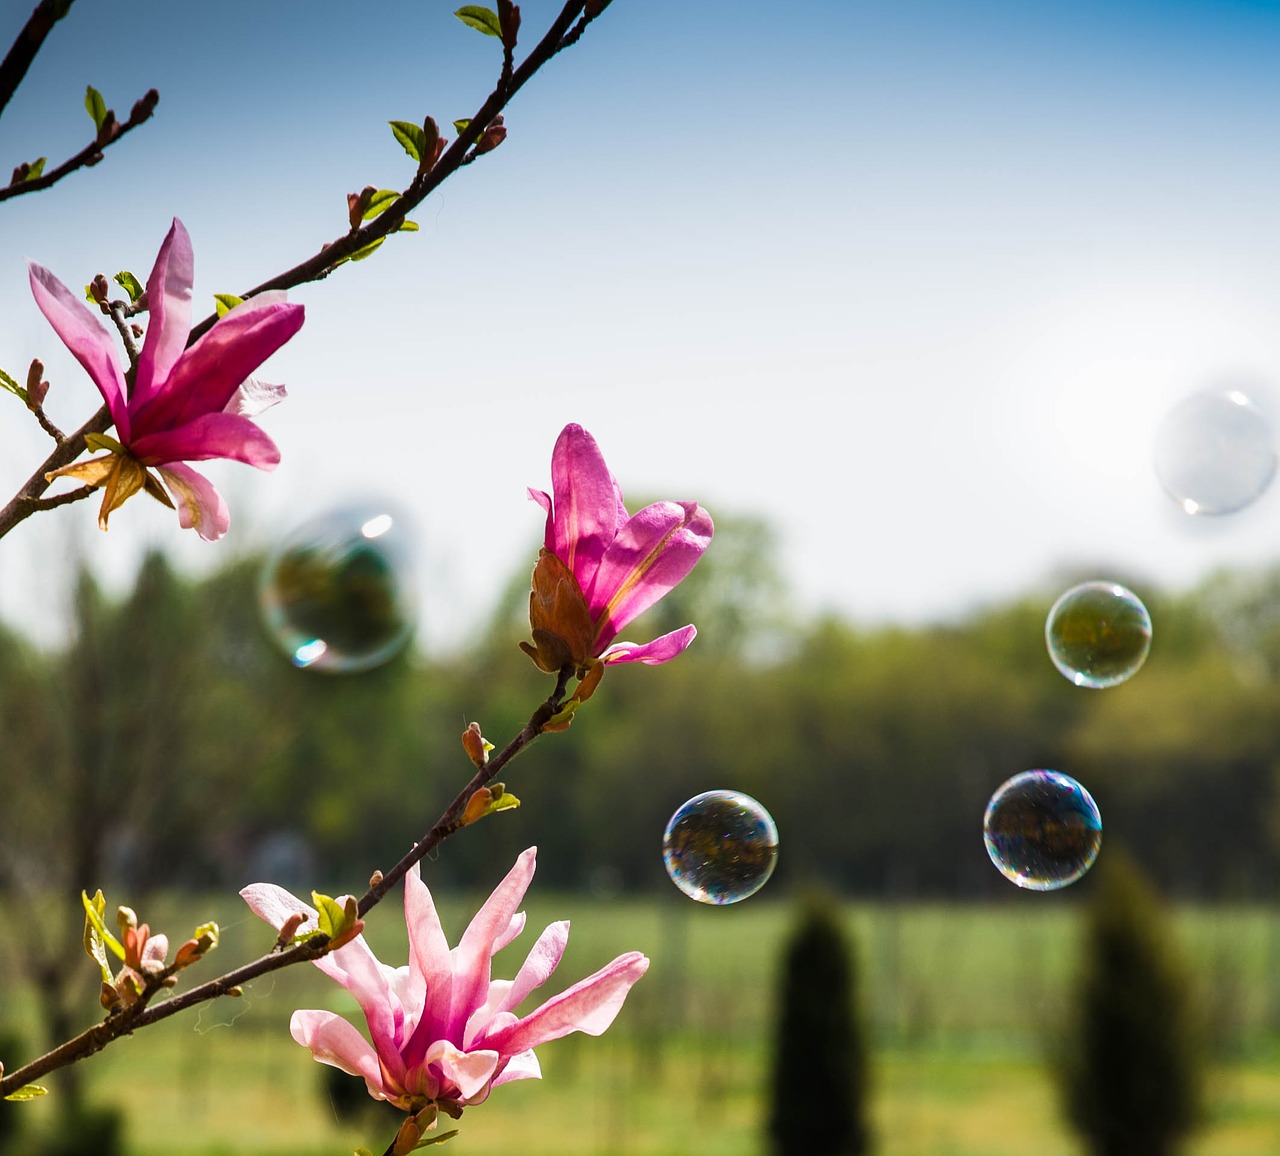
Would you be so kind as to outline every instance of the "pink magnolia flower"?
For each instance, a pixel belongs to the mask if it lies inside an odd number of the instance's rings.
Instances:
[[[569,662],[577,668],[579,678],[590,677],[590,684],[578,697],[587,698],[603,670],[597,664],[639,662],[652,665],[666,662],[687,648],[697,633],[691,624],[644,644],[614,641],[620,631],[684,579],[710,543],[714,527],[709,513],[695,502],[659,501],[629,516],[620,489],[590,432],[572,423],[559,434],[552,456],[552,495],[531,488],[527,493],[547,511],[544,547],[534,574],[530,613],[534,645],[521,644],[543,671],[556,672]]]
[[[146,298],[150,320],[132,383],[121,371],[110,334],[81,301],[45,267],[29,262],[30,284],[39,308],[96,384],[109,409],[119,441],[97,436],[92,442],[110,453],[51,472],[47,477],[68,476],[105,489],[98,524],[105,530],[110,513],[141,488],[171,508],[176,501],[182,527],[194,527],[202,538],[214,541],[226,532],[230,519],[224,500],[208,479],[185,462],[229,457],[269,471],[280,462],[277,446],[250,418],[284,397],[284,387],[254,381],[249,374],[298,331],[304,320],[303,306],[287,304],[282,293],[262,293],[231,310],[188,349],[194,256],[187,230],[175,217],[148,280]]]
[[[630,951],[520,1018],[514,1010],[555,971],[567,943],[569,922],[552,923],[539,937],[513,981],[490,979],[491,956],[522,932],[525,916],[517,911],[534,873],[536,849],[526,850],[473,919],[455,949],[449,949],[431,896],[416,865],[405,878],[405,912],[409,942],[409,965],[395,969],[378,962],[362,936],[315,961],[316,966],[343,985],[356,999],[369,1027],[369,1041],[349,1022],[328,1011],[298,1010],[291,1016],[291,1034],[319,1061],[364,1078],[370,1095],[413,1113],[435,1102],[455,1114],[460,1107],[484,1101],[492,1088],[518,1079],[541,1078],[533,1047],[577,1030],[597,1036],[610,1026],[631,987],[648,968],[648,958]],[[276,885],[258,883],[240,892],[253,911],[278,929],[292,916],[303,913],[302,933],[316,927],[316,911]]]

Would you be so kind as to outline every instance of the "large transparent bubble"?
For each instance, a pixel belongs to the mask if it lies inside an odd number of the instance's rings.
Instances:
[[[358,673],[375,668],[397,655],[408,642],[414,626],[412,550],[403,518],[392,507],[367,503],[334,509],[297,527],[272,552],[265,563],[258,588],[266,632],[296,667],[330,673]]]
[[[1270,421],[1251,397],[1239,389],[1209,389],[1193,395],[1171,410],[1158,429],[1155,447],[1155,469],[1162,487],[1190,515],[1224,515],[1240,510],[1260,497],[1270,484],[1277,467],[1276,445]]]
[[[1151,645],[1152,627],[1150,616],[1141,600],[1131,591],[1117,582],[1093,581],[1076,586],[1064,593],[1053,605],[1046,620],[1045,635],[1049,656],[1059,671],[1076,685],[1096,689],[1114,686],[1132,677],[1145,662]]]
[[[999,871],[1019,887],[1040,891],[1055,890],[1076,882],[1091,868],[1101,846],[1102,824],[1099,809],[1088,791],[1074,779],[1057,771],[1036,769],[1024,772],[1003,783],[990,799],[983,822],[984,840],[989,856]]]
[[[663,836],[663,858],[668,874],[679,889],[692,899],[705,903],[722,905],[741,901],[758,891],[772,875],[777,858],[778,834],[772,817],[758,801],[740,792],[716,789],[691,798],[674,813]]]

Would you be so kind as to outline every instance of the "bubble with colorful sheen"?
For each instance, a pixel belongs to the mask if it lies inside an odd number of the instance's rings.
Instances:
[[[1238,388],[1207,389],[1191,396],[1170,411],[1158,429],[1155,447],[1155,469],[1161,485],[1188,515],[1224,515],[1239,511],[1260,497],[1273,480],[1277,465],[1275,438],[1268,418],[1252,397]]]
[[[1053,605],[1046,620],[1045,635],[1049,656],[1059,671],[1075,685],[1095,689],[1111,687],[1126,681],[1140,669],[1149,654],[1152,637],[1152,623],[1145,605],[1131,590],[1115,582],[1092,581],[1074,587],[1063,594]]]
[[[365,503],[336,508],[299,526],[276,547],[266,561],[258,586],[264,624],[270,637],[296,667],[332,673],[362,673],[388,662],[405,647],[414,626],[412,551],[404,521],[393,508],[381,504]]]
[[[779,837],[772,817],[756,799],[735,790],[712,790],[689,799],[671,817],[663,837],[663,860],[670,878],[683,893],[698,902],[720,905],[738,902],[754,894],[767,882],[775,867]]]
[[[1091,868],[1101,846],[1102,824],[1099,809],[1088,791],[1072,777],[1056,771],[1039,769],[1026,771],[1006,781],[993,794],[986,809],[983,827],[985,846],[994,865],[1007,878],[1020,887],[1040,891],[1061,889],[1077,881]]]

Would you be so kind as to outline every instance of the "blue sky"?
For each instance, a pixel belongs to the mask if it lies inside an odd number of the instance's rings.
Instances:
[[[627,493],[699,499],[714,512],[762,512],[780,528],[786,567],[804,608],[832,607],[862,620],[938,618],[1027,588],[1064,566],[1181,587],[1216,566],[1274,557],[1279,497],[1211,525],[1181,516],[1156,486],[1149,451],[1158,418],[1183,395],[1220,380],[1244,381],[1267,404],[1280,378],[1280,142],[1280,4],[744,2],[734,5],[617,0],[588,37],[537,77],[509,110],[510,139],[418,210],[421,233],[397,238],[373,259],[296,293],[309,322],[265,374],[290,385],[291,399],[263,420],[284,454],[273,476],[232,465],[212,470],[232,504],[233,532],[217,547],[187,540],[158,506],[134,500],[98,535],[89,503],[29,522],[4,542],[2,611],[16,616],[15,588],[36,583],[56,613],[48,560],[75,541],[121,576],[145,543],[171,544],[193,566],[266,542],[296,521],[353,496],[390,493],[410,507],[423,553],[423,638],[444,646],[480,623],[501,583],[526,560],[540,520],[523,487],[546,484],[550,444],[568,420],[593,430]],[[342,232],[347,191],[407,182],[410,166],[384,122],[433,114],[443,124],[478,107],[496,68],[495,44],[462,27],[438,0],[388,3],[367,14],[333,2],[80,4],[53,36],[0,125],[0,165],[73,152],[88,136],[82,91],[92,82],[121,114],[150,85],[162,93],[155,120],[55,190],[0,205],[0,364],[17,375],[35,354],[49,365],[54,418],[71,427],[96,405],[96,394],[32,306],[21,259],[35,257],[73,285],[126,266],[144,277],[172,215],[182,216],[196,244],[197,295],[248,288]],[[42,436],[15,405],[0,412],[0,488],[11,493],[43,452]],[[555,4],[522,4],[527,38],[548,21]]]

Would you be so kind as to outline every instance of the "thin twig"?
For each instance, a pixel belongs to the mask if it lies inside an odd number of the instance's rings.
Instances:
[[[65,436],[62,432],[48,417],[44,410],[42,405],[28,406],[44,431],[57,443],[65,441]]]
[[[103,159],[103,151],[149,118],[158,100],[158,93],[153,88],[134,105],[130,120],[118,126],[106,140],[96,139],[58,167],[35,178],[17,180],[0,190],[0,201],[48,188],[76,170],[94,165]]]
[[[52,509],[85,499],[93,495],[96,488],[86,485],[74,490],[48,498],[39,498],[27,499],[32,513]]]
[[[112,301],[107,304],[108,313],[116,327],[130,361],[131,366],[136,366],[140,355],[130,323],[125,319],[130,315],[128,304],[122,301]]]
[[[21,83],[54,24],[67,14],[74,0],[40,0],[24,27],[19,33],[0,66],[0,113],[5,108]]]
[[[150,1000],[164,988],[164,981],[176,971],[172,965],[149,979],[136,1002],[0,1079],[0,1099],[59,1068],[67,1067],[98,1052],[119,1037],[134,1032],[206,1001],[230,994],[234,988],[293,964],[314,960],[324,954],[328,941],[324,936],[315,936],[299,944],[268,954],[205,983],[153,1005]],[[492,780],[514,758],[533,742],[560,708],[566,678],[562,675],[552,696],[542,703],[519,733],[476,773],[412,850],[360,898],[357,909],[363,918],[421,858],[459,829],[457,821],[473,794]]]

